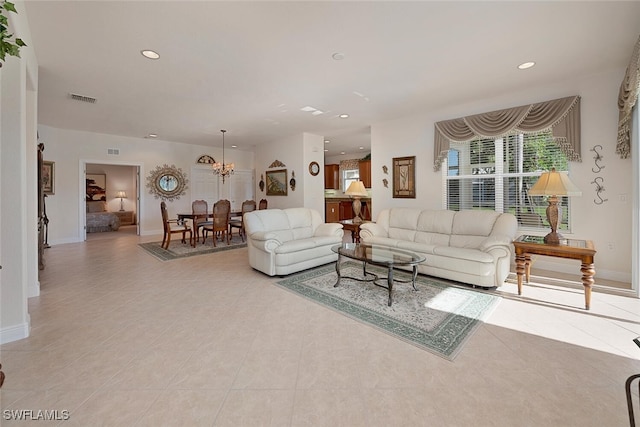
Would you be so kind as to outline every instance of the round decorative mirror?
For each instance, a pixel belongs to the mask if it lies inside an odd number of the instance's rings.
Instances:
[[[180,168],[176,168],[175,165],[170,165],[165,164],[156,168],[150,172],[146,179],[146,185],[149,190],[149,193],[163,200],[173,201],[175,199],[179,199],[181,195],[186,194],[188,180],[183,172]]]

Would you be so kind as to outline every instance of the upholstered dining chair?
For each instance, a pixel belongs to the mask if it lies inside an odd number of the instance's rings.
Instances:
[[[259,205],[258,209],[260,210],[267,209],[267,205],[268,203],[267,199],[261,199],[259,203]]]
[[[191,227],[183,222],[176,219],[169,220],[166,204],[164,201],[160,203],[161,209],[164,233],[161,248],[168,249],[171,239],[171,235],[177,233],[182,233],[182,243],[186,243],[185,237],[187,232],[189,235],[189,243],[195,247],[195,241],[193,238]]]
[[[199,230],[202,226],[206,224],[208,220],[208,204],[206,200],[196,200],[192,202],[192,213],[193,217],[192,222],[193,231],[195,240],[198,241],[199,239]]]
[[[219,233],[223,241],[226,235],[227,245],[230,245],[229,227],[230,209],[230,201],[225,199],[224,200],[220,200],[213,205],[213,217],[211,223],[202,226],[203,234],[203,243],[205,243],[209,230],[213,234],[212,238],[214,248],[216,245],[217,236]]]
[[[229,225],[229,232],[232,238],[233,234],[233,228],[238,228],[238,232],[243,242],[244,242],[245,231],[244,226],[244,216],[246,212],[250,212],[256,210],[256,204],[255,200],[247,200],[242,203],[241,216],[237,219],[230,220]]]

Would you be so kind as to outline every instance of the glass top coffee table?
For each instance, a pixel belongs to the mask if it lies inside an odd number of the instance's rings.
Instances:
[[[338,287],[342,277],[354,280],[372,282],[377,286],[388,289],[388,306],[392,306],[393,298],[394,268],[401,266],[412,266],[412,280],[395,280],[395,282],[402,283],[412,283],[413,289],[417,291],[415,285],[415,281],[417,274],[417,265],[425,260],[425,257],[410,251],[379,245],[363,243],[342,243],[344,244],[334,246],[330,249],[338,254],[338,259],[336,262],[337,281],[334,287]],[[341,276],[340,266],[342,257],[345,257],[363,262],[363,277],[359,278],[346,276]],[[377,265],[387,268],[387,286],[376,283],[379,278],[376,274],[365,271],[367,264]]]

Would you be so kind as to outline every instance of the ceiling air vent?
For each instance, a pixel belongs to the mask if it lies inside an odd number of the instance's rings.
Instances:
[[[70,98],[74,100],[83,102],[92,103],[96,103],[97,99],[95,98],[84,96],[76,94],[70,93]]]
[[[107,153],[108,151],[108,155],[119,155],[119,149],[115,148],[108,148]]]

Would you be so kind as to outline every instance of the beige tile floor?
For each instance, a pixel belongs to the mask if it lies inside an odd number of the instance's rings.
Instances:
[[[84,243],[58,245],[46,250],[47,266],[41,276],[41,296],[29,300],[32,328],[30,338],[0,346],[0,361],[8,378],[0,392],[2,414],[1,425],[130,426],[628,426],[624,381],[629,375],[640,372],[640,351],[631,340],[640,334],[640,300],[595,292],[590,313],[584,310],[581,290],[538,284],[526,286],[524,295],[518,298],[515,284],[506,284],[497,292],[504,297],[487,321],[474,334],[454,361],[448,361],[276,287],[275,280],[248,268],[246,248],[169,262],[160,262],[136,246],[138,242],[158,239],[124,233],[105,233]],[[67,421],[22,423],[6,420],[6,410],[68,410],[71,418]]]

